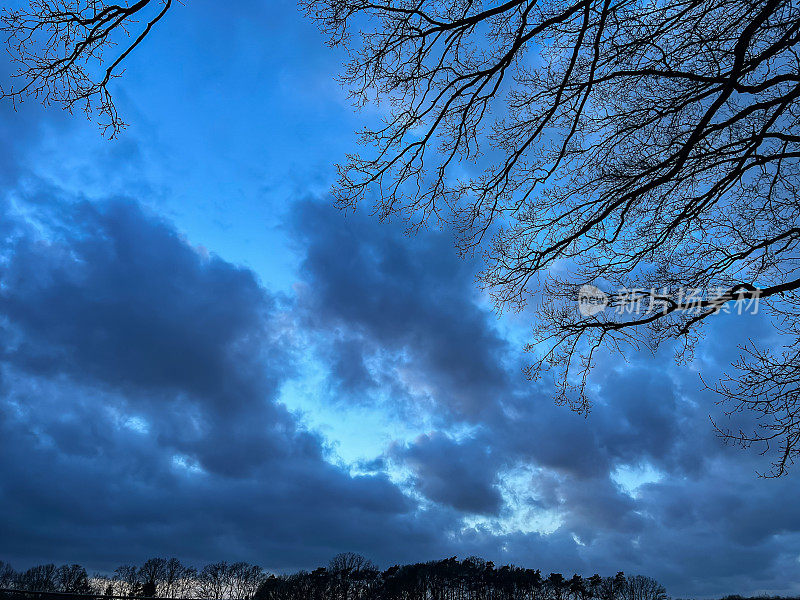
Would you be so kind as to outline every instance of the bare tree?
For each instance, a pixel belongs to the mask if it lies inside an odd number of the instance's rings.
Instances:
[[[6,35],[10,55],[18,67],[15,75],[18,85],[0,89],[1,96],[19,100],[32,97],[46,104],[58,104],[71,112],[77,107],[90,114],[96,111],[105,130],[112,138],[125,126],[118,113],[108,86],[114,77],[118,76],[127,57],[144,39],[171,7],[172,0],[140,0],[118,4],[96,0],[30,0],[28,7],[20,9],[3,9],[0,19],[0,28]]]
[[[114,570],[114,580],[119,583],[115,587],[120,595],[135,596],[140,595],[141,591],[141,582],[139,569],[133,565],[123,565]]]
[[[188,593],[197,574],[194,568],[188,567],[182,564],[180,560],[176,558],[171,558],[165,562],[163,586],[159,590],[159,595],[171,598],[187,597]]]
[[[151,558],[146,561],[139,570],[139,579],[142,584],[142,595],[149,597],[157,596],[159,592],[163,593],[166,577],[167,560],[163,558]]]
[[[341,600],[350,600],[360,597],[368,586],[373,574],[377,574],[378,570],[374,563],[360,554],[349,552],[336,554],[329,562],[328,571],[331,577],[330,583],[332,596]]]
[[[20,589],[32,591],[51,592],[56,591],[56,567],[52,564],[34,566],[19,575],[17,586]]]
[[[54,578],[57,591],[66,593],[79,594],[87,594],[91,593],[91,587],[89,581],[88,575],[85,568],[78,564],[63,565],[56,570]]]
[[[657,581],[651,578],[640,575],[630,576],[626,578],[625,592],[624,596],[625,600],[667,600],[668,596],[664,587]]]
[[[179,598],[196,597],[198,585],[198,575],[197,570],[193,567],[184,567],[182,576],[176,580],[173,595],[170,597]]]
[[[227,562],[224,561],[207,565],[201,570],[198,576],[198,591],[203,598],[217,600],[228,597],[229,585],[229,567]]]
[[[344,552],[336,555],[329,561],[328,570],[333,573],[355,573],[363,571],[373,571],[378,569],[373,562],[361,555],[351,552]]]
[[[462,252],[481,250],[487,266],[481,277],[501,310],[525,308],[539,297],[530,378],[552,371],[557,383],[556,399],[581,412],[590,408],[585,379],[600,350],[654,349],[667,340],[678,340],[680,356],[687,358],[707,319],[732,303],[759,301],[777,321],[797,322],[799,215],[800,103],[800,6],[787,0],[512,0],[490,5],[468,1],[363,2],[359,0],[303,0],[307,13],[351,56],[343,78],[357,104],[387,99],[387,116],[380,126],[363,131],[363,139],[374,150],[349,156],[333,193],[342,207],[354,207],[369,194],[380,217],[403,216],[413,227],[438,218],[454,225]],[[780,445],[773,475],[783,474],[798,452],[797,394],[791,386],[775,386],[759,399],[758,409],[770,418],[746,441],[773,441]],[[645,290],[655,308],[635,314],[609,310],[584,316],[575,309],[580,286],[589,283],[601,286],[611,309],[632,301],[628,290]],[[794,381],[799,371],[790,354],[770,354],[771,366]],[[745,383],[749,372],[766,364],[756,356],[730,378]],[[735,401],[748,401],[731,386]],[[698,299],[689,298],[685,290],[699,290]],[[743,438],[721,429],[730,440]]]
[[[260,567],[243,562],[232,563],[229,568],[232,582],[232,589],[229,597],[241,600],[252,598],[265,578],[265,574]]]
[[[16,573],[10,564],[1,560],[0,561],[0,588],[10,588],[14,585],[17,575]]]

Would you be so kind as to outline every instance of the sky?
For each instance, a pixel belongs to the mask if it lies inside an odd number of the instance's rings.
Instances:
[[[690,363],[677,365],[668,346],[656,355],[602,356],[589,381],[595,409],[586,418],[554,404],[547,380],[533,384],[522,376],[532,317],[526,313],[498,316],[475,284],[478,260],[458,258],[446,229],[407,235],[399,223],[379,223],[366,208],[346,214],[335,209],[327,192],[335,174],[334,163],[356,147],[355,133],[375,108],[355,112],[334,78],[344,60],[289,1],[224,3],[197,0],[177,6],[130,59],[114,90],[128,129],[116,140],[103,139],[93,121],[32,103],[0,105],[0,556],[18,569],[45,562],[78,562],[99,573],[156,555],[179,557],[189,563],[247,560],[277,573],[316,567],[340,551],[361,552],[382,566],[466,555],[568,574],[645,574],[661,581],[673,597],[706,597],[737,593],[800,593],[800,473],[772,481],[755,476],[770,466],[764,457],[721,443],[709,420],[725,418],[698,376],[718,377],[737,355],[736,344],[751,338],[770,345],[770,327],[759,315],[722,315],[710,324]]]

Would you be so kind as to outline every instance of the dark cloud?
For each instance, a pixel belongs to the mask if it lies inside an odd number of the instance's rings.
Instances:
[[[147,219],[135,204],[119,201],[99,207],[83,201],[54,214],[46,207],[41,222],[23,224],[7,250],[12,259],[3,274],[4,292],[0,298],[0,308],[11,324],[5,339],[20,338],[20,343],[5,350],[4,358],[22,368],[42,374],[75,373],[90,379],[131,386],[144,391],[182,390],[222,410],[250,400],[257,391],[271,395],[286,357],[274,356],[277,369],[255,368],[256,364],[269,367],[269,360],[260,361],[262,352],[278,352],[267,343],[266,323],[275,302],[259,287],[252,273],[235,267],[214,256],[204,257],[180,240],[176,232],[160,222]],[[31,229],[36,225],[46,228],[45,238],[36,236]]]
[[[49,205],[31,207],[35,215],[21,222],[6,251],[11,258],[3,273],[0,311],[5,317],[3,357],[6,363],[32,375],[50,378],[58,376],[122,391],[125,405],[141,414],[158,433],[161,441],[199,458],[205,468],[230,473],[255,467],[266,456],[280,456],[283,451],[276,438],[296,436],[291,419],[271,404],[281,380],[290,373],[292,363],[281,345],[273,340],[279,335],[272,317],[275,301],[259,287],[251,272],[238,269],[216,257],[202,257],[166,225],[147,217],[133,203],[120,201],[99,206],[83,202],[64,205],[55,211]],[[272,436],[254,428],[255,421],[279,434]],[[247,413],[260,419],[242,419]]]
[[[502,499],[494,481],[499,469],[497,457],[492,457],[492,448],[473,439],[458,442],[441,433],[419,436],[414,442],[406,446],[394,448],[390,453],[394,458],[401,461],[413,470],[417,490],[429,499],[466,513],[489,514],[498,514],[502,506]]]
[[[357,384],[353,377],[366,352],[385,359],[382,355],[391,354],[386,363],[412,394],[434,397],[440,409],[448,408],[457,418],[476,419],[494,401],[497,392],[509,389],[509,375],[502,362],[509,346],[493,326],[490,312],[477,304],[473,264],[458,259],[446,234],[425,233],[409,240],[397,226],[376,227],[369,219],[357,213],[342,219],[342,213],[318,202],[299,202],[292,214],[292,233],[302,245],[305,256],[302,265],[303,287],[300,298],[309,327],[340,333],[351,345],[353,339],[359,340],[361,357],[354,355],[352,346],[347,357],[351,365],[345,379],[351,387]],[[363,383],[370,381],[361,370]]]
[[[365,362],[367,355],[371,352],[365,347],[365,343],[362,339],[354,338],[334,339],[330,345],[329,352],[327,358],[330,365],[330,376],[334,383],[343,391],[352,395],[374,388],[378,383],[370,372]]]
[[[276,399],[281,383],[293,373],[291,346],[285,341],[279,301],[261,288],[252,273],[191,248],[171,227],[127,200],[96,204],[80,202],[50,204],[41,202],[5,207],[5,222],[13,221],[12,234],[4,237],[0,300],[3,327],[0,498],[3,507],[0,528],[4,551],[21,560],[76,560],[103,567],[156,552],[170,552],[198,560],[239,557],[283,567],[311,565],[346,547],[373,552],[387,530],[413,531],[413,504],[383,475],[352,477],[325,460],[322,439],[301,427]]]

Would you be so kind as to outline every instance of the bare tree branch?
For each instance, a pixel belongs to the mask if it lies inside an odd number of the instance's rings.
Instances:
[[[529,350],[536,358],[527,372],[532,379],[551,371],[557,380],[556,399],[579,411],[588,411],[587,378],[599,352],[654,349],[667,340],[679,340],[679,358],[688,359],[707,319],[726,307],[759,299],[775,320],[795,323],[798,286],[800,115],[800,6],[787,0],[520,0],[501,3],[425,0],[374,2],[355,0],[303,0],[305,11],[351,56],[342,79],[358,105],[377,99],[387,101],[389,112],[381,126],[363,131],[364,154],[349,155],[333,191],[340,206],[352,207],[370,197],[380,218],[403,217],[414,228],[438,218],[455,227],[461,252],[481,251],[487,266],[480,278],[501,310],[520,310],[536,299],[538,316]],[[783,474],[798,450],[797,400],[788,387],[772,386],[757,401],[745,395],[759,369],[778,370],[791,381],[799,368],[791,353],[765,355],[751,350],[732,376],[715,388],[733,406],[763,411],[761,434],[724,437],[746,443],[780,443],[776,474]],[[585,317],[576,310],[579,287],[591,281],[607,290],[607,311]],[[635,315],[611,310],[632,299],[613,290],[647,290],[647,301],[660,303],[658,309]],[[679,299],[686,289],[704,290],[702,299],[689,302]]]
[[[76,105],[90,115],[96,113],[106,134],[115,137],[125,125],[118,113],[109,89],[110,82],[121,73],[122,63],[145,38],[171,7],[173,0],[140,0],[123,4],[111,4],[98,0],[31,0],[27,8],[15,10],[5,8],[0,15],[0,29],[5,34],[9,53],[17,68],[13,76],[19,85],[0,89],[0,95],[16,102],[29,98],[37,99],[46,105],[57,104],[72,112]]]

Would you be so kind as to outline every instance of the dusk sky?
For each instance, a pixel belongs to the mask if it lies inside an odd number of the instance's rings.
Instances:
[[[162,554],[196,564],[217,560],[246,560],[278,573],[316,567],[343,550],[361,553],[381,566],[466,555],[566,574],[645,574],[661,581],[673,597],[758,593],[800,594],[800,472],[769,480],[757,478],[770,459],[720,442],[709,419],[726,420],[697,373],[713,380],[726,370],[748,337],[770,345],[772,330],[756,315],[715,317],[688,364],[677,364],[668,345],[656,355],[602,356],[589,381],[594,408],[587,418],[554,404],[548,380],[531,384],[523,375],[532,317],[527,313],[498,315],[475,281],[479,258],[459,258],[446,228],[407,235],[401,223],[380,223],[365,206],[347,214],[335,209],[328,193],[338,162],[357,145],[356,133],[377,109],[355,110],[335,79],[344,59],[291,2],[193,0],[177,6],[127,62],[125,76],[114,84],[119,110],[130,125],[117,140],[104,139],[95,122],[32,102],[0,105],[0,557],[19,569],[43,562],[78,562],[94,573]]]

